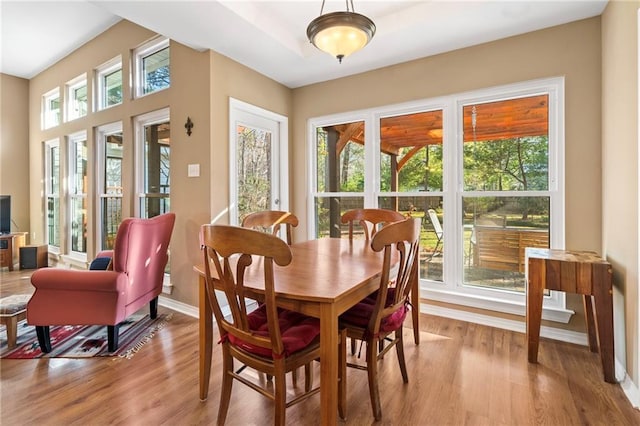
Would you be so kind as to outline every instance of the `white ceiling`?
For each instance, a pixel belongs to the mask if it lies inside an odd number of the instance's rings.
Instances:
[[[369,46],[338,63],[336,59],[312,46],[306,38],[306,28],[309,22],[320,14],[321,0],[277,1],[215,1],[211,0],[189,1],[20,1],[0,0],[0,72],[25,78],[33,77],[123,18],[196,49],[213,49],[291,88],[328,80],[569,22],[600,15],[608,0],[568,0],[564,1],[522,0],[483,1],[479,0],[365,1],[354,0],[355,11],[371,18],[377,26],[377,31]],[[345,9],[345,1],[327,0],[323,13]]]

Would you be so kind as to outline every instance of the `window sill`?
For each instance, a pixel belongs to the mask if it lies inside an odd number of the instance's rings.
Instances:
[[[453,304],[493,311],[522,316],[526,316],[526,307],[524,301],[524,295],[522,302],[507,301],[496,298],[490,298],[476,295],[464,294],[444,290],[428,289],[422,287],[420,290],[420,297],[424,299]],[[543,302],[543,308],[542,319],[566,324],[576,312],[561,308],[544,306]]]

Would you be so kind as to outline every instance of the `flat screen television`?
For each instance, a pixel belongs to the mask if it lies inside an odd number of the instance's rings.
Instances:
[[[11,233],[11,195],[0,195],[0,234],[7,234]]]

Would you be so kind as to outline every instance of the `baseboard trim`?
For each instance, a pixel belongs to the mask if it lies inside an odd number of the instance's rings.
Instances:
[[[637,385],[633,382],[627,373],[624,366],[616,358],[615,363],[616,379],[619,380],[619,383],[624,393],[630,402],[632,406],[636,409],[640,409],[640,390]],[[623,379],[619,379],[620,376]]]
[[[421,312],[424,313],[480,324],[522,333],[526,333],[526,324],[523,322],[465,311],[422,303],[421,304]],[[564,330],[546,326],[542,326],[539,334],[543,337],[581,345],[588,346],[588,339],[586,333],[577,332],[569,330]]]
[[[164,296],[160,295],[158,299],[158,303],[159,305],[173,310],[195,318],[199,318],[199,312],[198,308],[175,300]]]

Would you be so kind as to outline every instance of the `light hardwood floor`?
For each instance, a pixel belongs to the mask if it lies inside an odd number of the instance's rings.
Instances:
[[[527,364],[525,335],[517,333],[434,316],[421,315],[421,345],[415,346],[408,328],[404,349],[411,382],[403,385],[394,351],[380,363],[381,401],[384,419],[379,424],[405,425],[640,425],[640,412],[632,408],[619,386],[604,382],[598,356],[584,347],[543,339],[540,346],[539,365]],[[215,423],[219,396],[220,351],[215,347],[209,399],[203,402],[198,399],[198,320],[175,312],[172,319],[133,359],[105,358],[75,359],[0,360],[0,425],[100,425],[107,424],[130,425],[201,425]],[[273,407],[270,401],[239,383],[234,383],[227,425],[264,425],[273,423]],[[374,423],[369,402],[366,372],[348,369],[348,425],[365,425]],[[319,396],[287,409],[287,423],[293,425],[317,424],[319,420]],[[32,291],[29,281],[30,271],[5,271],[0,272],[1,296]]]

